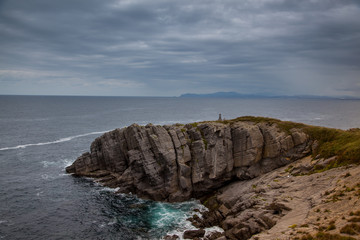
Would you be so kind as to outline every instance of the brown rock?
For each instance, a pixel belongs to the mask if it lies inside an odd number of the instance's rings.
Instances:
[[[164,238],[164,240],[176,240],[180,238],[176,235],[166,235]]]
[[[251,125],[246,123],[238,123],[233,126],[232,131],[232,136],[234,148],[234,166],[237,167],[249,166],[254,164],[261,160],[262,156],[262,152],[264,144],[264,139],[259,127],[255,125]]]
[[[186,230],[183,235],[184,238],[187,239],[191,239],[203,237],[205,234],[205,230],[203,229],[199,229],[195,230]]]

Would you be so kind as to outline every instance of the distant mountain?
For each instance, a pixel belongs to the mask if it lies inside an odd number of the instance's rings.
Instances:
[[[202,94],[188,93],[180,95],[180,98],[285,98],[306,99],[355,99],[360,99],[355,97],[343,96],[336,97],[326,96],[304,95],[295,95],[291,96],[283,95],[277,95],[247,94],[242,94],[235,92],[216,92],[214,93]]]
[[[189,93],[183,94],[179,97],[184,98],[255,98],[264,97],[260,95],[248,94],[242,94],[235,92],[214,92],[216,93],[202,94],[197,94]]]

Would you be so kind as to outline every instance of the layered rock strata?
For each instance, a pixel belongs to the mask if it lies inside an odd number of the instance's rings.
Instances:
[[[233,182],[219,189],[211,196],[203,201],[210,211],[204,213],[201,219],[195,215],[190,219],[194,225],[200,229],[215,225],[219,226],[224,230],[223,239],[239,240],[300,239],[360,239],[359,230],[360,202],[360,165],[349,165],[311,174],[307,174],[330,161],[336,161],[336,157],[325,159],[314,159],[308,156],[286,166],[272,171],[253,179]],[[315,237],[309,237],[309,233],[315,236],[319,234],[319,238]],[[353,231],[345,230],[353,227]]]
[[[174,202],[187,200],[194,197],[199,198],[213,192],[228,183],[237,180],[251,179],[301,158],[310,153],[313,142],[306,133],[299,129],[282,130],[276,123],[259,123],[236,121],[231,123],[219,122],[207,122],[183,125],[157,126],[150,124],[146,126],[141,126],[134,124],[128,127],[111,131],[96,139],[91,145],[90,152],[85,153],[70,166],[66,168],[67,172],[82,176],[88,176],[97,178],[105,185],[111,187],[119,187],[120,192],[135,194],[140,197],[154,200]]]

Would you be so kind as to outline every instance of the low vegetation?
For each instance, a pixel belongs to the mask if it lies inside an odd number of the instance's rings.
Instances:
[[[262,117],[244,116],[232,120],[216,121],[225,124],[232,124],[241,121],[260,123],[264,122],[270,124],[277,124],[282,131],[289,133],[291,129],[296,128],[304,130],[313,140],[317,140],[318,145],[313,154],[314,158],[316,156],[323,158],[329,158],[333,156],[338,156],[337,160],[330,163],[328,167],[320,170],[324,170],[352,163],[360,164],[360,128],[354,129],[344,130],[322,127],[308,125],[300,123],[286,121],[282,121],[277,119]]]
[[[302,238],[296,238],[294,239],[303,240],[356,240],[356,239],[352,237],[344,236],[337,234],[332,234],[319,231],[315,236],[313,236],[309,234],[304,235]]]
[[[350,212],[350,214],[348,215],[353,216],[360,216],[360,211],[355,211],[357,212]],[[356,185],[360,188],[360,184]]]
[[[203,201],[202,202],[203,205],[209,209],[213,211],[217,210],[219,208],[219,204],[217,200],[216,195],[214,195],[208,198]]]
[[[340,229],[340,233],[343,233],[351,235],[359,235],[360,233],[360,226],[359,224],[351,223],[352,224],[348,224],[344,226],[344,227]]]
[[[309,126],[303,128],[311,137],[312,139],[316,139],[318,141],[319,145],[313,154],[315,155],[319,155],[324,158],[328,158],[334,156],[338,156],[338,160],[332,164],[339,165],[351,163],[360,163],[360,129],[347,130],[347,131],[337,129]]]

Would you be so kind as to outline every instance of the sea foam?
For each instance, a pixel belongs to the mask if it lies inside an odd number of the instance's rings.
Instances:
[[[19,149],[25,148],[33,146],[40,146],[45,145],[56,144],[73,140],[74,139],[87,136],[92,135],[102,134],[109,131],[108,129],[107,131],[93,132],[88,133],[84,134],[77,135],[63,138],[54,141],[38,143],[33,143],[21,145],[16,146],[12,147],[8,147],[0,148],[0,151],[10,150]]]

